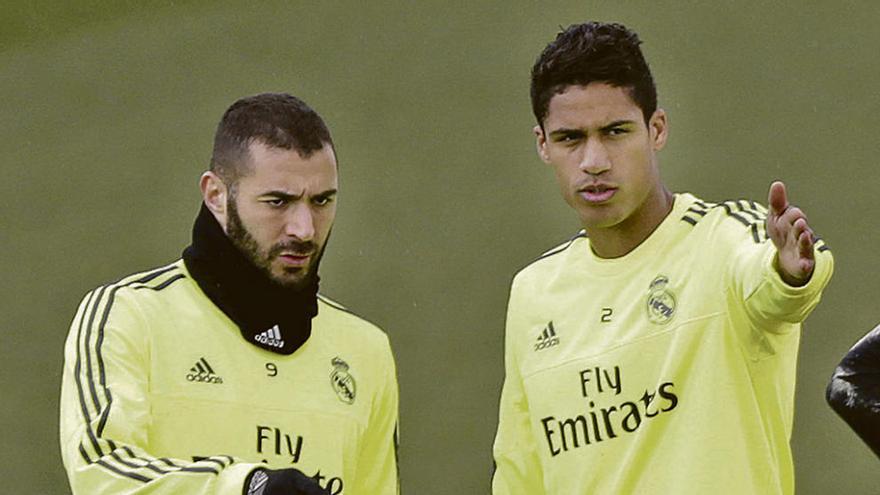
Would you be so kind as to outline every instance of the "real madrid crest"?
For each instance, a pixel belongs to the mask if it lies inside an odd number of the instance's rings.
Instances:
[[[667,288],[669,281],[666,276],[660,275],[653,280],[649,285],[647,302],[647,311],[649,320],[656,324],[665,324],[672,320],[674,316],[676,308],[676,300],[674,294]]]
[[[349,372],[349,365],[342,359],[338,357],[334,357],[331,361],[333,368],[330,377],[333,388],[340,400],[348,404],[352,404],[356,397],[356,382],[354,378]]]

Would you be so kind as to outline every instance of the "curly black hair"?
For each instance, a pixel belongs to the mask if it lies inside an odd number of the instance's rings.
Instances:
[[[564,92],[569,86],[586,86],[593,82],[605,83],[628,90],[631,98],[641,108],[646,124],[657,107],[656,88],[649,68],[639,47],[641,41],[635,32],[618,23],[588,22],[571,26],[559,33],[554,41],[547,45],[534,64],[531,74],[531,99],[534,116],[542,127],[547,114],[550,101],[554,95]]]

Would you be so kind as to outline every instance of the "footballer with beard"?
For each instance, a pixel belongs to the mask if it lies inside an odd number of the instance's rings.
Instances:
[[[338,187],[336,154],[329,130],[319,115],[301,100],[288,94],[266,93],[239,99],[224,114],[216,131],[210,167],[199,180],[203,202],[194,224],[191,245],[184,250],[181,259],[166,266],[122,278],[88,293],[78,308],[66,342],[61,403],[60,436],[63,459],[73,493],[278,495],[283,494],[398,494],[397,441],[398,394],[395,365],[386,333],[318,293],[318,267],[335,218]]]

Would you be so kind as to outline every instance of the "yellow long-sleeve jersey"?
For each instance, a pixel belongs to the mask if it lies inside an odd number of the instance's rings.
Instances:
[[[596,258],[584,234],[549,252],[517,274],[512,285],[506,327],[505,378],[494,450],[496,465],[493,487],[494,495],[587,494],[791,494],[794,490],[792,457],[789,442],[792,429],[796,358],[802,322],[816,305],[833,271],[833,257],[821,239],[815,244],[816,266],[809,283],[796,289],[783,282],[774,268],[776,250],[765,234],[766,209],[748,200],[709,204],[689,194],[677,194],[670,214],[639,247],[619,259]]]
[[[62,389],[60,433],[62,456],[74,494],[182,494],[241,495],[246,476],[257,467],[296,468],[315,479],[332,494],[365,495],[399,493],[396,457],[398,396],[395,366],[387,336],[376,327],[321,296],[309,340],[292,355],[275,354],[244,342],[236,325],[205,296],[180,260],[170,266],[131,276],[88,293],[79,307],[66,342]],[[275,327],[261,335],[267,339],[284,338]]]

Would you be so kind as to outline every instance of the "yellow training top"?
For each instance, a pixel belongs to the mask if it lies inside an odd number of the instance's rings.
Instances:
[[[831,253],[820,239],[815,245],[816,265],[810,283],[797,289],[784,283],[773,267],[776,249],[765,233],[766,208],[746,200],[709,204],[689,194],[677,194],[670,214],[642,244],[622,258],[602,259],[594,255],[584,234],[549,252],[515,276],[508,308],[505,357],[506,373],[494,450],[496,465],[493,494],[555,494],[792,494],[795,488],[789,440],[792,428],[796,357],[802,322],[815,306],[834,269]]]
[[[73,493],[242,495],[244,478],[256,467],[295,468],[314,478],[333,495],[397,495],[396,434],[398,400],[395,367],[387,336],[377,328],[319,295],[319,308],[309,340],[291,356],[272,353],[245,342],[237,326],[204,295],[181,261],[166,267],[132,276],[90,292],[79,307],[66,343],[61,403],[61,450]],[[276,327],[264,331],[266,339],[283,339]]]

